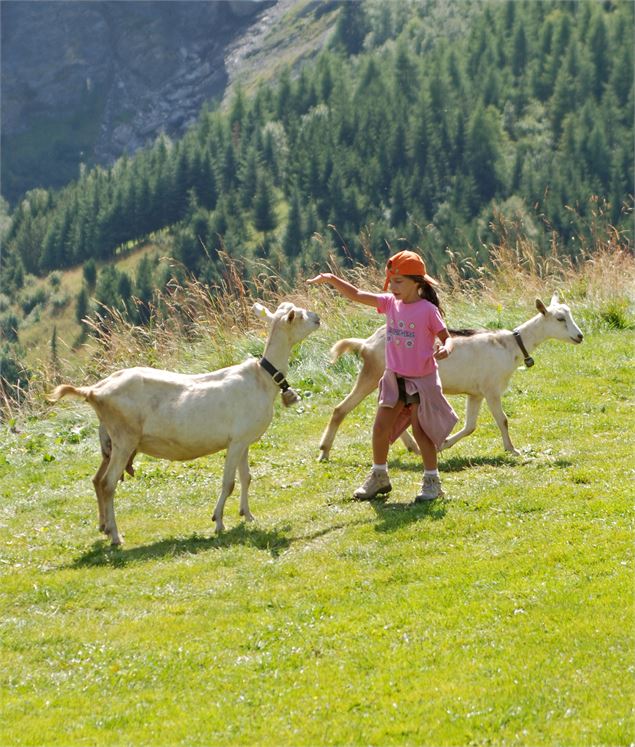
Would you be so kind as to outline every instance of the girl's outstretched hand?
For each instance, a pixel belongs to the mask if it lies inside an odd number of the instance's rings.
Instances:
[[[329,283],[332,277],[332,275],[328,273],[321,273],[312,279],[307,279],[306,283],[311,285],[316,284],[314,285]]]

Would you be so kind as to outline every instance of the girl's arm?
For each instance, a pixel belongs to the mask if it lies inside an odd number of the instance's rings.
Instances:
[[[442,344],[436,350],[434,354],[435,359],[440,360],[448,357],[452,351],[453,342],[446,328],[436,335]]]
[[[306,282],[311,285],[328,284],[335,288],[338,292],[349,300],[376,308],[377,304],[378,295],[360,290],[350,283],[330,273],[322,273]]]

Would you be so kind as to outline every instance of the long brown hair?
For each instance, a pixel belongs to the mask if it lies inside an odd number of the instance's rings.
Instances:
[[[436,288],[422,276],[412,275],[408,275],[406,276],[418,284],[418,291],[421,298],[427,300],[433,304],[438,308],[441,315],[444,316],[445,314],[440,302]]]

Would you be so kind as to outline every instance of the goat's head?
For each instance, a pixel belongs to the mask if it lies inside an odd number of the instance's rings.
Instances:
[[[271,335],[274,331],[280,331],[292,345],[302,340],[319,327],[320,321],[317,314],[294,305],[288,302],[283,302],[278,307],[276,311],[272,313],[264,306],[258,303],[254,304],[253,309],[257,316],[268,320]]]
[[[576,344],[581,343],[584,335],[574,320],[569,307],[565,304],[561,303],[558,295],[556,292],[552,297],[548,308],[540,299],[536,299],[536,307],[543,316],[545,325],[546,336],[550,338],[558,339]]]

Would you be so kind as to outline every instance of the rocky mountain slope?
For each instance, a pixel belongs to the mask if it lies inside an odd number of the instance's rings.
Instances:
[[[262,52],[297,46],[299,51],[288,53],[289,61],[318,47],[324,39],[324,24],[306,40],[284,30],[289,19],[314,18],[336,9],[337,3],[300,0],[148,1],[80,0],[68,2],[5,0],[0,4],[2,27],[2,194],[13,202],[27,189],[37,186],[60,186],[77,175],[80,163],[108,165],[125,152],[132,153],[162,131],[177,137],[195,119],[205,102],[223,99],[233,79],[262,72],[269,63]]]

